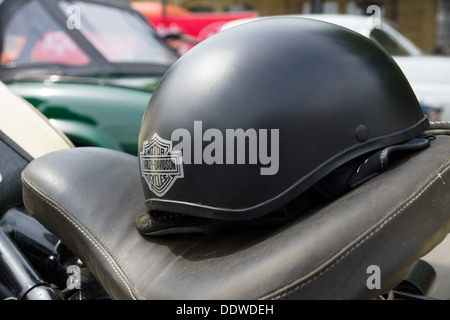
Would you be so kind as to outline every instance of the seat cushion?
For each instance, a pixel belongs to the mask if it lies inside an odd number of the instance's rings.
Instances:
[[[77,148],[55,152],[32,161],[22,173],[24,203],[29,212],[82,259],[113,299],[373,299],[397,285],[408,272],[413,262],[424,255],[444,239],[450,229],[449,205],[450,201],[450,136],[437,136],[429,148],[415,153],[396,164],[389,170],[336,200],[310,209],[284,225],[253,228],[235,228],[211,234],[170,235],[159,237],[142,237],[135,228],[135,217],[145,211],[143,191],[139,174],[138,158],[121,152],[99,148]],[[376,266],[380,272],[381,288],[372,288],[366,284],[371,274],[371,266]]]

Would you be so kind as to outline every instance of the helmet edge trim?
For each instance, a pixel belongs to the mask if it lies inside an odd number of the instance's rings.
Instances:
[[[147,199],[145,203],[148,211],[158,211],[175,213],[222,220],[244,221],[256,218],[274,211],[296,198],[313,186],[315,182],[325,177],[333,171],[354,158],[354,156],[372,152],[388,146],[400,143],[419,135],[429,127],[428,117],[426,115],[414,125],[402,130],[383,136],[368,140],[363,143],[341,151],[316,168],[307,175],[298,180],[276,196],[256,205],[244,208],[222,208],[205,205],[198,203],[192,203],[183,201],[169,200],[154,198]],[[166,207],[170,205],[170,210]]]

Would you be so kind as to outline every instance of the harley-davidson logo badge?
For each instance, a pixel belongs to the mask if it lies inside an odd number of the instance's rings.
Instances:
[[[172,151],[172,141],[163,139],[155,133],[151,138],[150,141],[146,140],[143,144],[143,148],[140,154],[141,173],[153,193],[159,197],[162,197],[172,186],[178,178],[184,178],[181,151]]]

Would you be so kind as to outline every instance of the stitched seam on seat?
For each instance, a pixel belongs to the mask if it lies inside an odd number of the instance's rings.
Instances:
[[[65,219],[66,219],[80,231],[83,236],[91,242],[94,246],[108,262],[111,266],[122,282],[126,287],[132,299],[136,300],[136,297],[134,295],[130,286],[127,282],[129,282],[140,299],[144,299],[126,273],[121,265],[110,251],[101,240],[99,240],[91,230],[78,219],[70,213],[70,210],[54,199],[47,194],[41,191],[35,186],[32,183],[25,181],[22,176],[22,181],[26,187],[41,198],[51,206],[61,213]],[[127,279],[126,281],[114,265],[111,259],[118,265],[120,269]],[[52,201],[65,210],[70,216],[70,217],[66,215],[63,211],[51,202]],[[72,218],[75,220],[82,226],[87,230],[85,231],[70,218]],[[102,246],[100,247],[96,242],[92,240],[94,239]],[[88,236],[92,234],[92,238]]]
[[[450,168],[450,161],[447,161],[435,174],[435,176],[424,188],[393,214],[383,220],[380,221],[381,224],[374,230],[367,235],[357,243],[347,250],[342,256],[329,266],[316,275],[312,278],[304,281],[304,282],[297,285],[293,288],[283,293],[278,294],[272,297],[273,293],[264,296],[259,299],[281,299],[297,291],[316,280],[332,269],[338,264],[342,261],[350,254],[373,236],[389,223],[397,216],[407,208],[414,202],[421,197],[423,193],[429,189],[436,181],[442,179],[442,175],[446,173]],[[439,171],[441,168],[447,166],[443,171]]]

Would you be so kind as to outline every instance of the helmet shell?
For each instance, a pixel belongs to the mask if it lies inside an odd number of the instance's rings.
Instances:
[[[262,19],[236,26],[206,39],[181,57],[167,72],[152,95],[142,121],[139,142],[140,167],[147,206],[149,210],[178,213],[224,220],[248,220],[270,213],[284,206],[338,167],[355,158],[375,150],[415,137],[428,127],[428,122],[410,85],[393,59],[376,43],[348,29],[317,20],[291,17]],[[164,165],[161,159],[172,161],[173,166]]]

